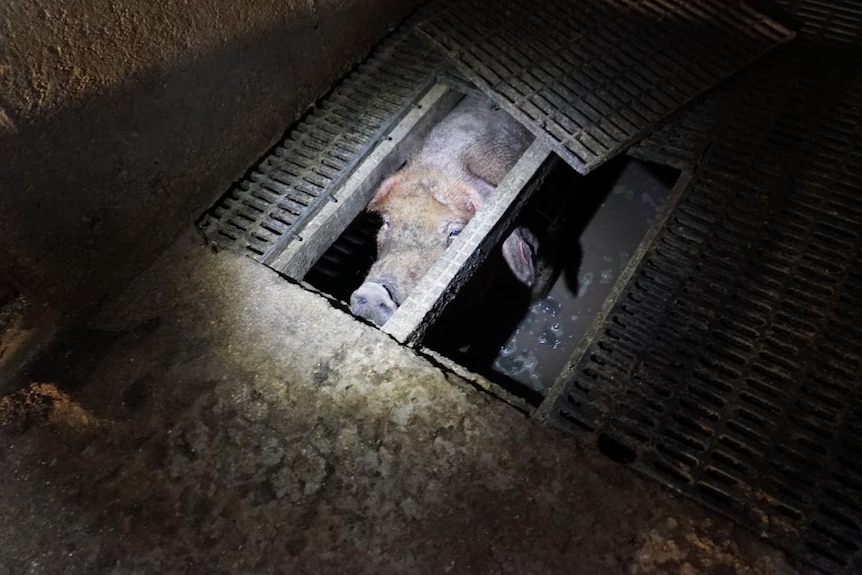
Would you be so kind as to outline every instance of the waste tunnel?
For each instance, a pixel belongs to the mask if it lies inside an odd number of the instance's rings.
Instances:
[[[519,215],[518,221],[545,232],[540,239],[540,249],[549,275],[539,300],[531,301],[530,290],[505,270],[497,245],[441,315],[429,327],[422,344],[446,356],[473,371],[486,375],[501,387],[537,406],[562,369],[650,228],[661,216],[679,172],[673,168],[628,157],[620,157],[592,175],[583,178],[566,165],[557,164]],[[303,278],[311,285],[345,303],[362,282],[376,256],[376,235],[381,223],[378,215],[364,211],[348,226]]]
[[[238,240],[257,259],[344,302],[375,257],[373,240],[379,222],[361,211],[377,183],[407,159],[399,144],[415,126],[421,131],[450,94],[478,90],[535,133],[536,142],[497,190],[504,199],[492,215],[479,213],[481,235],[452,247],[382,329],[402,342],[485,377],[527,411],[767,537],[808,564],[833,574],[862,571],[862,511],[856,503],[862,493],[862,405],[858,402],[862,358],[860,320],[862,207],[859,202],[862,77],[860,48],[862,9],[841,0],[739,3],[698,0],[687,2],[554,2],[538,5],[510,1],[490,13],[476,2],[436,4],[417,14],[379,48],[363,73],[348,77],[230,197],[212,210],[203,227],[210,238],[229,234],[250,190],[278,190],[278,170],[317,125],[369,119],[383,103],[349,110],[354,87],[390,72],[402,78],[403,93],[386,94],[390,110],[366,129],[368,148],[353,151],[360,157],[313,212],[334,230],[321,235],[315,223],[276,230],[297,240],[271,257],[261,236]],[[495,247],[518,218],[544,217],[547,229],[561,228],[563,268],[547,297],[531,304],[515,285],[498,278],[484,312],[470,299],[471,279],[492,262]],[[404,45],[426,50],[410,61]],[[329,155],[341,143],[319,145]]]
[[[403,164],[424,133],[467,92],[488,98],[531,131],[536,139],[476,219],[381,330],[417,352],[470,377],[519,409],[761,535],[819,573],[862,573],[862,187],[862,9],[856,0],[584,0],[427,2],[405,17],[410,3],[387,2],[375,12],[313,2],[293,19],[226,9],[207,19],[200,11],[178,20],[153,16],[162,6],[115,8],[124,36],[87,9],[92,26],[67,30],[63,8],[14,2],[1,14],[33,24],[10,44],[29,77],[0,62],[0,151],[4,158],[0,230],[10,245],[0,284],[0,335],[53,327],[89,311],[146,266],[194,217],[203,242],[214,250],[241,253],[343,308],[375,257],[374,237],[380,222],[364,210],[377,184]],[[522,218],[556,233],[557,276],[547,295],[535,302],[503,275],[481,300],[470,299],[504,236]],[[0,380],[32,358],[1,339]],[[55,129],[77,136],[63,154],[54,149]],[[124,46],[138,41],[150,51],[144,61],[133,61]],[[21,55],[34,45],[52,64],[41,68]],[[111,65],[129,63],[125,79],[117,79]],[[185,31],[181,21],[211,23]],[[358,57],[398,21],[365,58]],[[68,32],[71,42],[48,41]]]

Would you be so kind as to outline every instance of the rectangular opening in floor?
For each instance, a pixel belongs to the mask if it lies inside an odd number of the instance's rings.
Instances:
[[[319,241],[321,254],[301,277],[310,285],[348,304],[355,315],[388,330],[392,315],[404,333],[388,332],[404,343],[417,343],[437,313],[430,309],[439,302],[442,309],[448,299],[448,285],[428,287],[426,279],[440,276],[433,268],[442,261],[451,268],[466,270],[465,282],[495,240],[486,238],[500,234],[518,213],[522,196],[529,195],[537,171],[550,157],[550,152],[534,153],[535,139],[525,128],[471,86],[459,82],[458,89],[437,83],[418,103],[416,112],[407,116],[356,171],[367,176],[356,180],[321,219],[316,235],[331,238],[329,242]],[[533,238],[514,234],[509,243],[513,270],[519,265],[523,281],[531,281],[533,252],[526,243]],[[477,258],[470,266],[455,263],[458,256]],[[429,306],[413,305],[416,301],[430,302]],[[303,242],[303,250],[310,251],[309,242]],[[373,209],[362,211],[370,203]]]
[[[538,405],[567,363],[640,245],[653,224],[660,218],[679,173],[676,169],[621,156],[584,178],[565,165],[558,165],[522,212],[517,223],[535,229],[540,236],[540,262],[543,284],[531,291],[507,274],[490,271],[499,267],[498,249],[455,299],[427,334],[424,344],[489,379],[534,405]]]
[[[485,377],[533,405],[538,405],[569,359],[653,223],[659,219],[679,172],[672,168],[622,156],[584,177],[563,163],[556,163],[532,198],[501,234],[477,269],[441,313],[428,318],[429,324],[420,343]],[[364,210],[330,246],[305,276],[304,281],[349,305],[351,295],[361,286],[377,256],[377,236],[383,221],[379,214]],[[536,258],[536,281],[531,288],[518,281],[503,260],[501,245],[514,229],[529,228],[538,242]]]

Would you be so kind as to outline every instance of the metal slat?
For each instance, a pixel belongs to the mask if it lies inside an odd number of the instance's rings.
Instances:
[[[588,441],[604,436],[635,455],[635,467],[766,536],[791,553],[829,573],[850,574],[862,570],[862,362],[862,331],[858,329],[862,288],[862,195],[843,192],[833,181],[862,167],[862,53],[802,44],[772,57],[738,103],[701,161],[688,188],[593,338],[564,373],[540,410],[561,428]]]
[[[301,230],[335,193],[383,135],[407,112],[422,92],[431,85],[443,56],[423,37],[404,27],[397,31],[374,51],[371,56],[341,82],[330,94],[288,132],[284,140],[243,179],[232,187],[218,203],[205,214],[198,223],[205,236],[218,247],[236,250],[268,265],[276,265],[289,245],[301,235]]]
[[[686,104],[779,44],[793,37],[793,33],[741,3],[727,3],[720,0],[680,0],[673,2],[609,0],[556,0],[539,4],[514,0],[496,0],[491,3],[474,1],[443,2],[441,11],[423,24],[421,28],[447,52],[462,73],[540,137],[551,143],[554,151],[580,173],[587,173],[623,150]],[[542,105],[556,99],[553,106]],[[544,67],[548,74],[536,72]]]

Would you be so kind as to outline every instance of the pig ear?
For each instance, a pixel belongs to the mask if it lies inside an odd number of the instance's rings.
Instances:
[[[529,287],[535,283],[536,276],[535,265],[535,257],[538,246],[535,236],[526,228],[518,227],[505,240],[502,247],[503,257],[517,279]]]
[[[399,173],[386,179],[378,188],[375,194],[366,208],[370,211],[377,211],[395,186],[401,181],[402,177]]]
[[[472,215],[480,209],[486,202],[489,194],[488,191],[479,186],[468,184],[462,184],[456,190],[455,195],[463,208]],[[493,193],[493,187],[489,190]]]

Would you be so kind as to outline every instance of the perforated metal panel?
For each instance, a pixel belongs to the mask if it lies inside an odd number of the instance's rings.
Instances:
[[[802,24],[800,33],[804,36],[825,40],[859,45],[862,41],[862,4],[857,0],[778,0],[778,4],[784,7],[800,18]]]
[[[829,573],[862,573],[862,314],[862,54],[801,43],[791,51],[769,60],[749,93],[706,156],[687,191],[614,306],[600,331],[561,381],[550,412],[559,426],[580,437],[601,442],[632,460],[636,468],[725,513]]]
[[[362,160],[374,144],[397,122],[432,81],[444,57],[428,41],[407,27],[397,32],[380,46],[370,57],[346,78],[290,131],[282,142],[204,215],[199,224],[205,236],[217,246],[242,252],[264,263],[274,260],[290,242],[300,237],[302,228]]]
[[[688,101],[778,43],[788,40],[792,34],[771,20],[735,2],[729,10],[717,0],[663,1],[588,0],[571,4],[564,0],[531,6],[497,0],[499,5],[431,3],[415,19],[432,14],[425,27],[462,65],[462,71],[496,97],[505,96],[504,106],[535,130],[558,141],[557,151],[583,172],[612,156]],[[286,139],[223,196],[198,224],[207,238],[218,246],[239,251],[273,266],[288,244],[300,238],[302,229],[367,155],[373,145],[404,115],[443,65],[444,55],[408,22],[289,132]],[[481,37],[475,47],[464,42]],[[489,84],[491,75],[501,81]]]
[[[736,82],[728,82],[700,100],[695,104],[627,150],[627,155],[652,162],[667,165],[682,170],[692,170],[714,139],[715,135],[728,120],[748,86],[748,82],[743,80]]]
[[[745,91],[748,80],[744,74],[741,79],[723,85],[697,102],[691,107],[643,139],[628,151],[629,155],[650,161],[662,163],[683,169],[690,169],[697,161],[721,123],[727,119],[727,113],[735,104],[735,99]],[[773,4],[768,0],[759,0],[756,6],[773,9],[769,12],[776,13],[775,7],[784,8],[784,20],[794,22],[802,36],[810,40],[856,44],[862,43],[862,3],[855,0],[778,0]]]
[[[716,0],[555,0],[547,2],[458,0],[442,3],[443,9],[421,27],[444,48],[465,75],[535,133],[553,143],[554,150],[577,171],[585,174],[644,135],[675,111],[777,45],[793,37],[787,29],[742,3]]]

